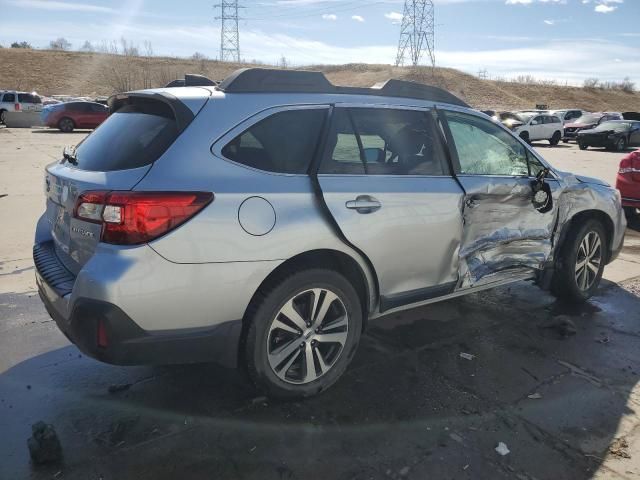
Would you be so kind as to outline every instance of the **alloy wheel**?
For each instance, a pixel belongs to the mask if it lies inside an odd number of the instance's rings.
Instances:
[[[625,150],[626,146],[626,142],[625,142],[624,138],[620,138],[617,143],[616,146],[618,151],[622,151]]]
[[[343,350],[348,338],[349,317],[343,302],[337,294],[326,288],[313,288],[296,294],[283,305],[271,323],[267,337],[267,354],[270,367],[279,378],[287,383],[304,384],[312,382],[324,375],[335,365]]]
[[[602,243],[599,234],[594,231],[590,231],[584,237],[578,248],[575,270],[575,280],[577,285],[580,290],[585,291],[589,289],[595,282],[599,272],[602,260]]]

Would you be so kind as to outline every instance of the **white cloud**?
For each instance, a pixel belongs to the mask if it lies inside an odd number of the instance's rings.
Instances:
[[[555,21],[550,19],[545,19],[544,22],[546,25],[550,25],[551,26],[555,25]]]
[[[388,19],[392,20],[393,23],[399,23],[401,22],[403,18],[403,14],[393,11],[391,12],[385,13],[384,16]]]
[[[365,22],[365,20],[362,16],[358,15],[354,15],[350,18],[353,20],[359,22]]]
[[[604,4],[600,4],[595,7],[595,12],[602,13],[608,13],[612,12],[618,8],[615,6],[611,6]]]
[[[79,3],[58,1],[36,0],[8,0],[8,3],[14,6],[24,8],[31,8],[44,10],[61,11],[91,12],[96,13],[114,13],[117,11],[112,8],[86,3]]]
[[[507,5],[529,5],[535,2],[542,3],[565,4],[567,3],[567,0],[506,0],[505,3]]]
[[[322,19],[330,21],[335,21],[337,20],[337,16],[334,14],[324,14],[320,17],[322,17]]]

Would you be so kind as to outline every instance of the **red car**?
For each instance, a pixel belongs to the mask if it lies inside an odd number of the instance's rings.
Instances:
[[[625,212],[629,218],[635,216],[640,208],[640,150],[636,150],[623,157],[620,163],[619,170],[616,181],[616,188],[621,192],[622,202]]]
[[[75,129],[93,129],[100,125],[109,116],[109,110],[107,106],[98,103],[90,102],[67,102],[48,106],[44,108],[41,114],[42,123],[48,127],[57,128],[63,132],[71,132]]]

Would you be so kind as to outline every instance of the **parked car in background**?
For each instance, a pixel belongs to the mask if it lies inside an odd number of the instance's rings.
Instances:
[[[66,133],[71,132],[75,129],[94,129],[104,121],[109,116],[109,110],[107,106],[93,102],[68,102],[48,106],[42,111],[41,118],[43,124],[52,128],[57,128]]]
[[[237,71],[216,87],[158,89],[120,94],[109,99],[112,113],[104,124],[45,170],[46,207],[36,227],[33,251],[39,295],[60,329],[87,355],[114,364],[177,363],[217,361],[242,369],[260,390],[277,397],[308,397],[326,390],[346,371],[370,319],[525,279],[533,279],[559,297],[583,303],[596,292],[604,269],[621,250],[626,225],[618,191],[601,181],[556,170],[518,136],[448,92],[431,86],[393,79],[375,88],[338,87],[319,72],[249,68]]]
[[[636,150],[628,154],[620,160],[619,170],[616,181],[616,188],[620,191],[622,199],[622,205],[628,218],[637,217],[640,210],[640,151]]]
[[[614,120],[604,122],[592,129],[578,131],[577,140],[580,149],[584,150],[590,147],[603,147],[609,150],[624,151],[629,147],[634,146],[640,146],[640,121]]]
[[[579,118],[584,114],[588,112],[578,109],[559,109],[557,110],[549,110],[547,113],[558,116],[562,120],[563,124],[572,123]]]
[[[564,131],[563,142],[566,143],[570,140],[575,140],[579,131],[594,128],[604,122],[612,120],[623,120],[621,113],[615,112],[598,112],[594,113],[586,113],[571,123],[565,124]]]
[[[13,91],[9,90],[10,91],[0,91],[0,123],[5,123],[5,112],[30,111],[42,111],[42,101],[40,96],[35,93]]]
[[[561,119],[555,115],[545,114],[540,114],[528,112],[517,112],[517,116],[523,124],[512,130],[525,141],[529,143],[538,140],[548,140],[551,145],[557,145],[563,137],[563,127]]]

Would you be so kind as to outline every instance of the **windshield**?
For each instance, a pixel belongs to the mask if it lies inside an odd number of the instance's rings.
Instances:
[[[520,121],[520,117],[519,119],[518,116],[512,113],[503,112],[505,113],[499,113],[499,117],[501,121],[512,120]]]
[[[577,119],[576,119],[574,123],[585,124],[590,124],[597,123],[601,117],[601,116],[596,115],[592,114],[586,114],[588,115],[583,115]]]
[[[537,115],[537,113],[529,113],[523,112],[517,114],[517,118],[521,121],[525,123],[529,121],[534,115]]]
[[[625,131],[630,128],[630,124],[626,122],[609,121],[603,123],[593,130],[602,131],[612,130],[617,131]]]

